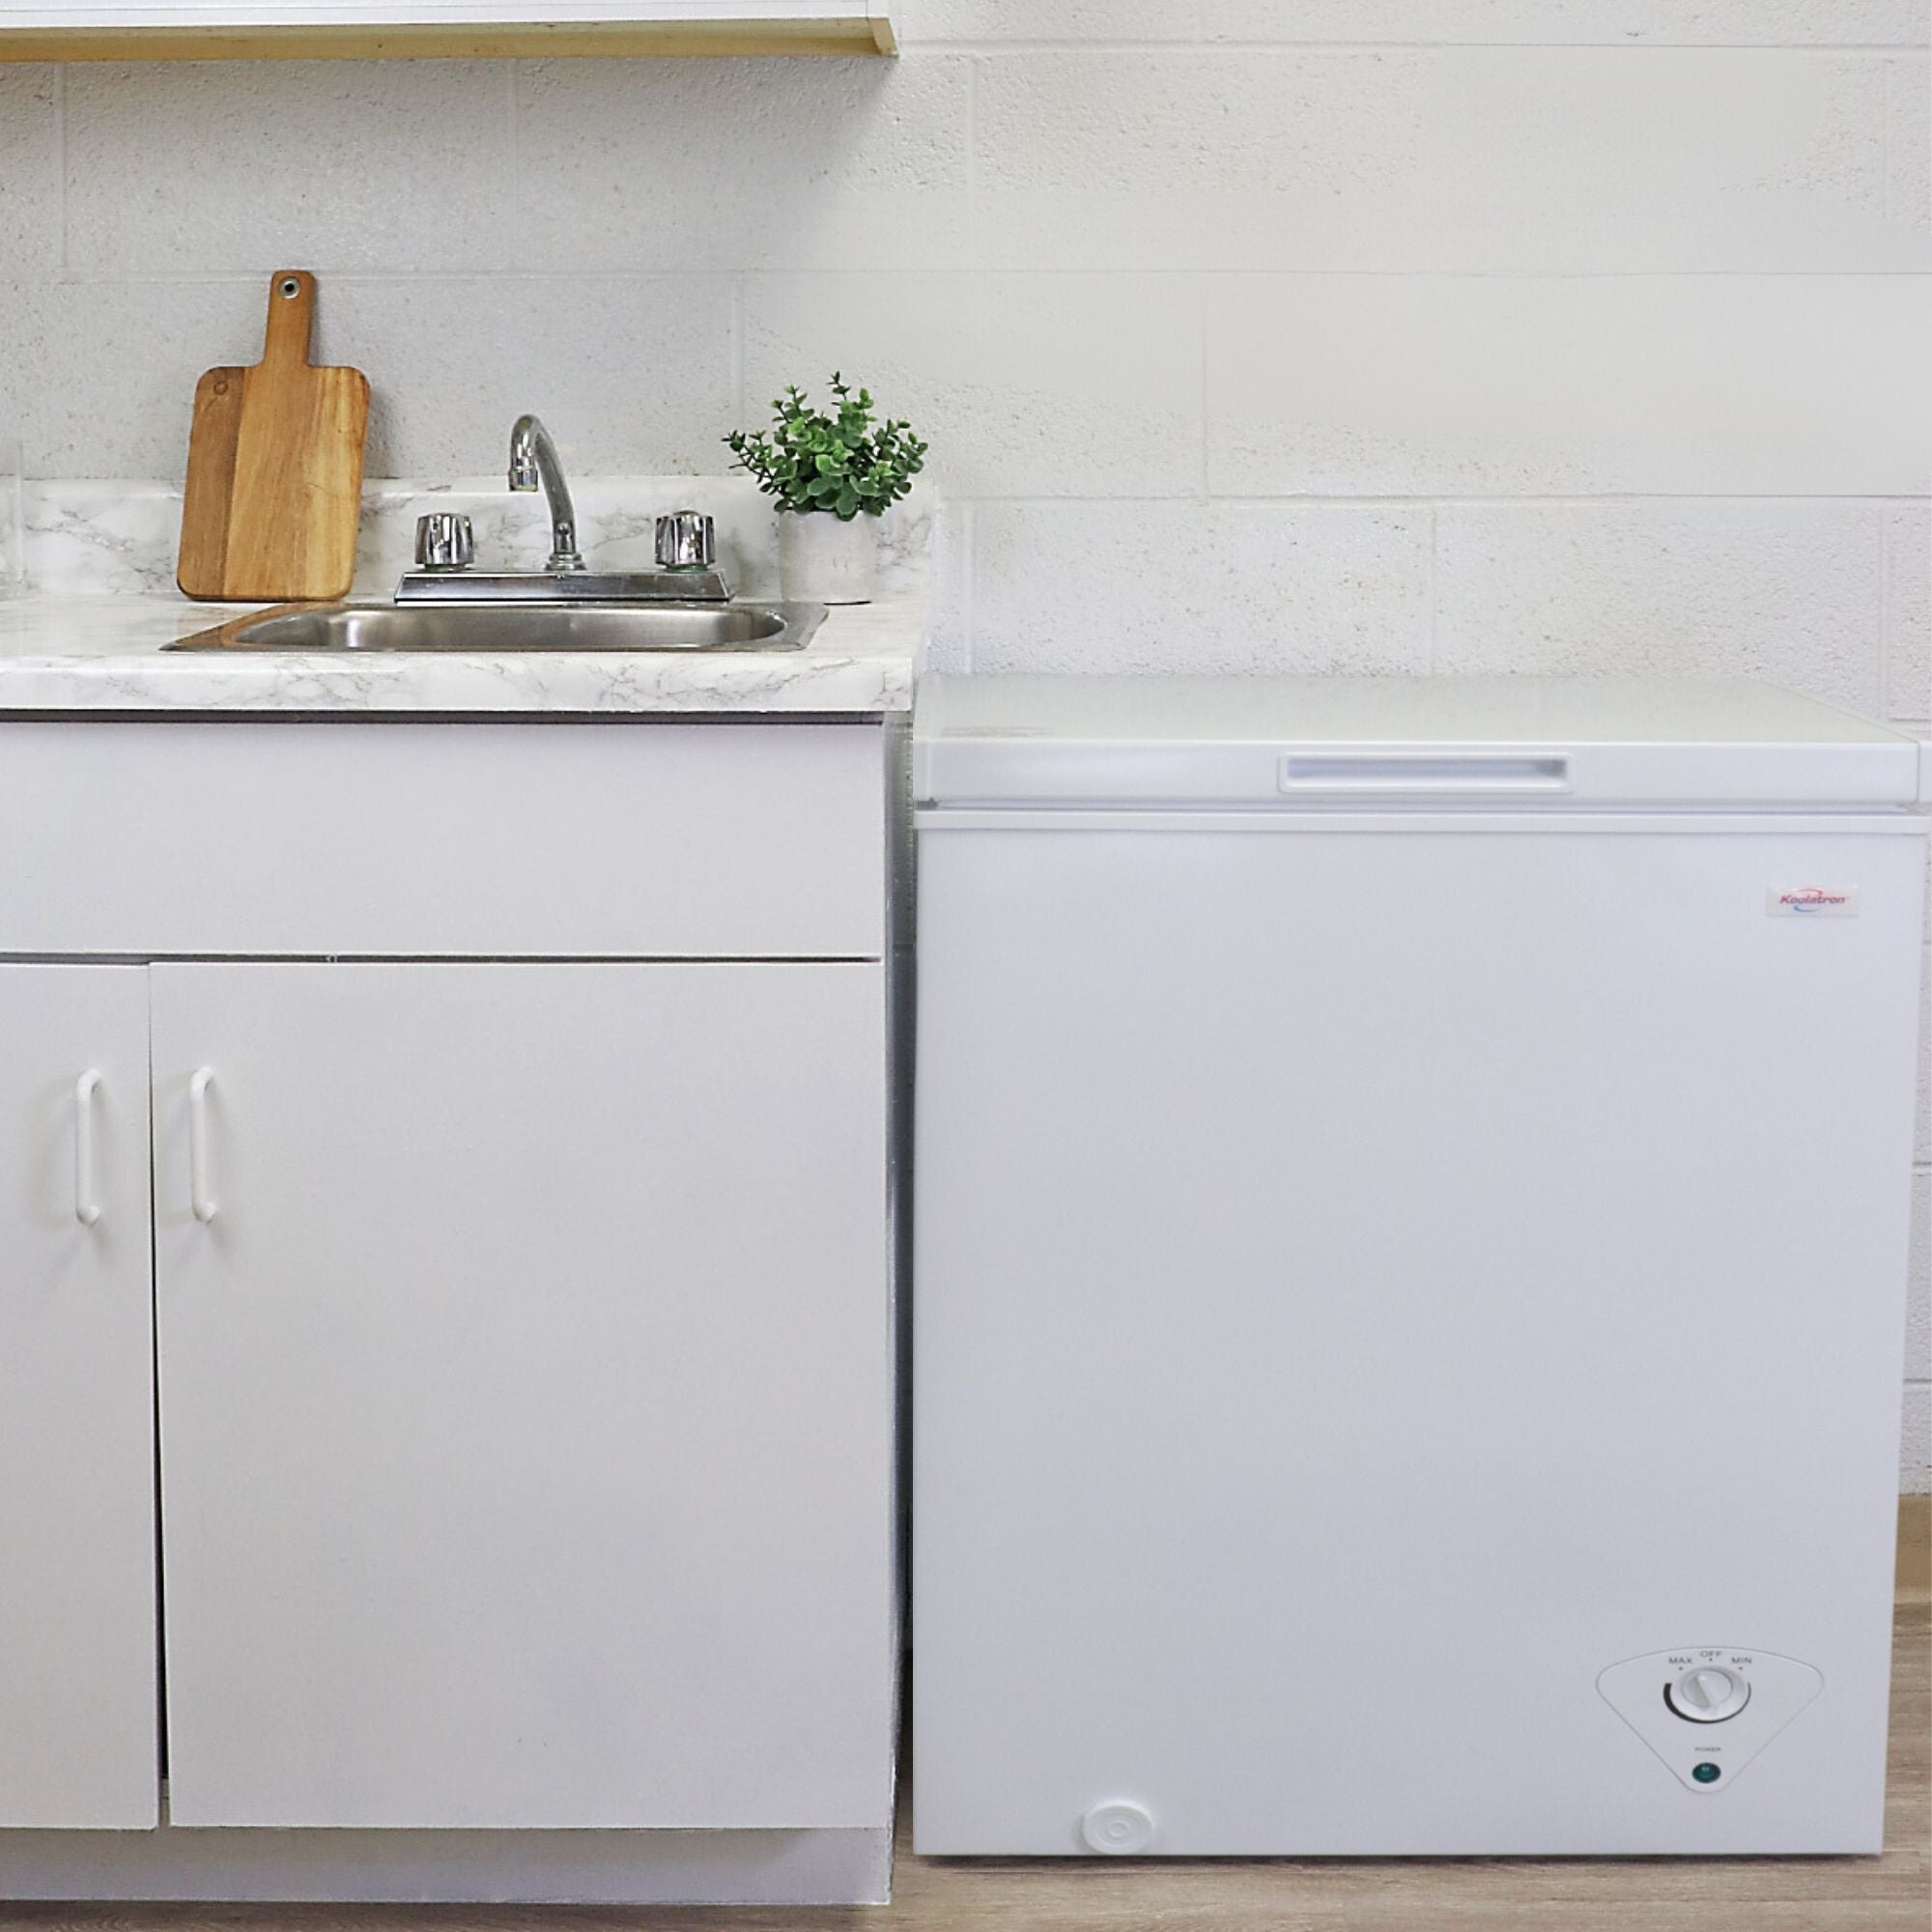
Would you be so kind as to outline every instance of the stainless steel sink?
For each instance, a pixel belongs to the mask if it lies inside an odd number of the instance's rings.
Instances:
[[[258,612],[166,645],[173,651],[553,653],[600,652],[785,651],[802,649],[827,614],[820,605],[661,602],[635,606],[496,606],[485,604],[401,607],[389,604],[308,606]]]

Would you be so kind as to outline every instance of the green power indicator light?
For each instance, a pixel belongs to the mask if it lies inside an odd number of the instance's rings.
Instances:
[[[1718,1781],[1721,1775],[1720,1767],[1717,1763],[1707,1762],[1700,1762],[1692,1767],[1691,1776],[1695,1781],[1707,1785]]]

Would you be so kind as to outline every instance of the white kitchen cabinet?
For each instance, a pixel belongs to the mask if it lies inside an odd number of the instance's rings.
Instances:
[[[902,735],[877,718],[792,724],[675,718],[607,723],[0,720],[0,1896],[847,1902],[882,1897],[889,1874],[898,1649],[895,1528],[890,835]]]
[[[860,1826],[883,1816],[891,1789],[890,1339],[883,1238],[885,1022],[878,969],[855,964],[159,964],[153,968],[158,1351],[172,1819],[186,1826],[572,1829]]]
[[[134,1828],[154,1825],[158,1805],[146,977],[138,968],[0,964],[0,1827]]]
[[[891,6],[884,0],[0,0],[0,60],[204,60],[237,58],[611,55],[888,55],[896,51]]]

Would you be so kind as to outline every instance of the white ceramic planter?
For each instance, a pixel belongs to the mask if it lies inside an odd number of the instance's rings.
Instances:
[[[828,513],[780,513],[780,560],[782,596],[788,601],[841,605],[870,603],[875,593],[879,545],[879,519],[863,513],[846,523]]]

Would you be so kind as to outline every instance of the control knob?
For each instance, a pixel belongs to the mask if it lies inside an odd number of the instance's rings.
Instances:
[[[1731,1718],[1744,1708],[1749,1697],[1749,1685],[1734,1671],[1713,1664],[1702,1664],[1686,1671],[1666,1687],[1664,1694],[1670,1709],[1680,1718],[1698,1723],[1713,1723]]]

